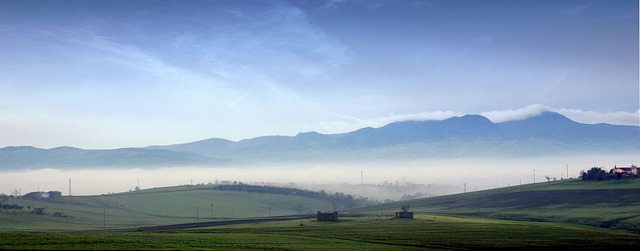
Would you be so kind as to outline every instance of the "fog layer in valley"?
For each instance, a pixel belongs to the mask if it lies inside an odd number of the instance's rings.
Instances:
[[[71,187],[71,195],[94,195],[132,191],[139,184],[141,189],[170,186],[225,183],[235,181],[249,184],[290,186],[318,191],[323,190],[330,193],[340,192],[380,200],[399,200],[406,195],[417,195],[423,197],[474,191],[529,183],[536,182],[547,182],[547,176],[552,179],[577,178],[581,171],[595,166],[609,169],[616,166],[640,165],[640,155],[616,155],[596,156],[584,156],[496,159],[458,159],[385,162],[356,162],[349,164],[292,164],[218,168],[208,167],[182,167],[143,169],[92,169],[61,170],[53,168],[25,171],[1,172],[0,193],[11,194],[24,194],[35,191],[60,191],[67,196]]]

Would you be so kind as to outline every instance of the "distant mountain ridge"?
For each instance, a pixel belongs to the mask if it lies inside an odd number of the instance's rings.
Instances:
[[[295,136],[266,136],[236,141],[214,138],[189,143],[139,148],[125,148],[109,150],[87,150],[69,147],[61,147],[50,149],[40,149],[32,147],[7,147],[0,149],[0,169],[44,168],[115,167],[215,166],[230,164],[275,162],[350,161],[380,159],[392,160],[397,159],[466,157],[509,157],[555,155],[586,152],[591,153],[640,153],[640,127],[603,124],[584,124],[573,121],[558,113],[545,112],[537,116],[523,120],[495,123],[480,115],[468,115],[436,121],[414,121],[394,122],[378,128],[369,127],[346,133],[336,134],[322,134],[315,132],[300,133]]]

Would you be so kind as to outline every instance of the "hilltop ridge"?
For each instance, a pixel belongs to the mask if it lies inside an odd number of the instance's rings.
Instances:
[[[231,164],[275,162],[355,161],[365,159],[394,159],[484,157],[519,157],[557,155],[581,153],[640,153],[640,127],[604,124],[584,124],[573,121],[562,115],[554,112],[544,112],[537,116],[521,120],[495,123],[480,115],[468,115],[440,120],[394,122],[378,128],[369,127],[345,133],[335,134],[323,134],[316,132],[306,132],[291,136],[270,135],[237,141],[218,138],[211,138],[188,143],[150,146],[142,148],[123,148],[108,150],[88,150],[70,147],[43,149],[31,147],[7,147],[0,149],[0,168],[10,169],[55,167],[60,168],[89,167],[142,167],[173,166],[220,166]]]

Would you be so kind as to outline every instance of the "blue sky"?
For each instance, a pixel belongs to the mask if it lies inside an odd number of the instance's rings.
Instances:
[[[97,149],[183,143],[214,137],[238,140],[267,135],[294,135],[300,132],[342,133],[367,126],[377,127],[393,121],[413,119],[439,119],[466,114],[482,114],[496,122],[525,118],[545,110],[557,111],[579,122],[639,125],[638,0],[600,1],[537,0],[499,1],[484,0],[422,1],[274,1],[14,1],[0,0],[0,146],[29,145],[40,147],[72,146]]]

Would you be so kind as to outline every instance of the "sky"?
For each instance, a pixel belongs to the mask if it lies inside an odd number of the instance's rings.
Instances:
[[[185,143],[210,138],[237,140],[269,135],[293,136],[300,132],[341,133],[369,126],[378,127],[394,121],[441,119],[468,114],[480,114],[495,122],[523,119],[547,111],[559,112],[578,122],[640,125],[638,1],[634,0],[520,0],[516,1],[474,0],[380,1],[376,0],[254,1],[128,1],[116,0],[68,1],[0,0],[0,147],[27,145],[45,148],[71,146],[89,149],[104,149]]]

